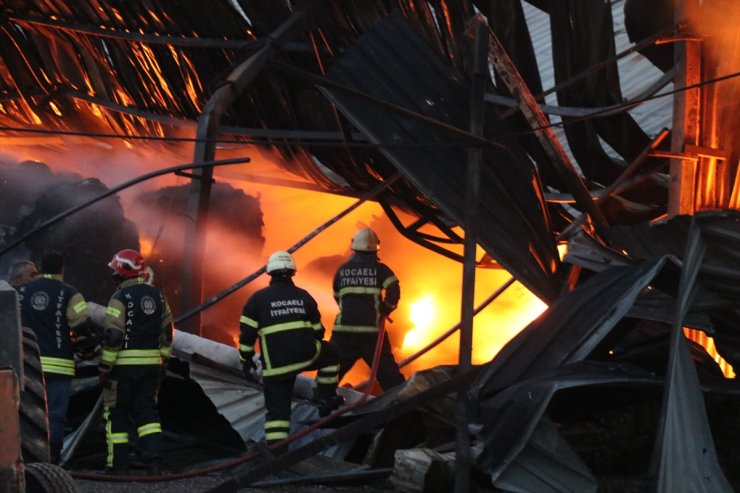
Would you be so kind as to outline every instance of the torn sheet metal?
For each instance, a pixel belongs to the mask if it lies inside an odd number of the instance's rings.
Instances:
[[[583,493],[596,493],[598,486],[597,481],[581,458],[573,450],[551,420],[544,415],[533,432],[530,440],[514,461],[509,466],[494,482],[494,486],[506,492],[515,493],[558,493],[562,492]]]
[[[703,241],[706,245],[706,252],[697,273],[696,298],[692,304],[692,313],[703,312],[712,319],[713,335],[719,353],[732,365],[737,366],[740,362],[740,332],[736,323],[740,316],[740,223],[740,211],[702,211],[693,216],[701,224]],[[677,216],[669,220],[659,223],[644,223],[612,227],[608,232],[609,240],[619,248],[629,251],[631,256],[636,259],[652,258],[663,255],[670,255],[678,259],[683,257],[692,216]],[[677,295],[678,275],[674,274],[666,283],[661,283],[660,288],[673,296]]]
[[[261,385],[257,382],[248,383],[241,375],[241,362],[236,348],[188,333],[176,330],[173,343],[173,355],[190,362],[190,377],[198,383],[219,412],[231,425],[245,443],[261,441],[264,436],[264,424],[265,408]],[[311,401],[315,384],[314,379],[299,375],[296,381],[291,418],[291,434],[296,432],[319,419],[317,406]],[[323,453],[328,456],[342,459],[353,445],[353,440],[338,444]],[[360,398],[362,394],[347,388],[339,388],[338,393],[344,397],[347,402],[353,402]],[[295,447],[332,431],[318,430],[291,444]],[[212,364],[200,363],[207,361]]]
[[[523,471],[532,469],[534,459],[542,465],[547,455],[548,469],[540,471],[540,480],[550,485],[550,489],[529,491],[589,491],[578,489],[591,484],[592,476],[570,452],[561,456],[552,452],[563,444],[560,438],[550,442],[551,446],[544,448],[551,453],[542,455],[543,437],[538,438],[534,443],[530,441],[555,393],[561,390],[587,386],[601,386],[605,385],[654,388],[659,392],[664,380],[651,373],[630,365],[595,362],[580,362],[545,371],[532,378],[511,386],[481,403],[480,414],[485,421],[482,426],[472,428],[484,447],[478,459],[478,466],[489,472],[493,481],[497,482],[500,478],[507,482],[514,482],[521,487],[534,479]],[[562,489],[555,489],[554,484],[563,482]],[[528,455],[520,455],[529,447]]]
[[[683,257],[684,263],[682,270],[670,343],[670,355],[661,425],[659,432],[660,438],[656,443],[657,472],[657,493],[729,493],[733,491],[720,466],[710,427],[695,365],[690,356],[686,339],[683,334],[683,318],[688,311],[695,293],[694,285],[707,249],[701,230],[700,221],[693,219],[691,223]]]
[[[569,294],[558,299],[549,309],[511,340],[485,369],[472,387],[473,394],[483,402],[488,395],[492,395],[506,387],[545,370],[584,359],[608,333],[615,324],[626,314],[642,291],[654,278],[666,262],[662,258],[627,267],[615,267],[594,275]]]
[[[395,13],[378,22],[335,62],[327,75],[330,80],[459,129],[468,128],[469,89],[458,81],[457,76],[417,33],[400,14]],[[498,142],[506,146],[505,153],[485,148],[481,188],[487,191],[481,199],[479,241],[487,252],[531,290],[545,299],[554,299],[558,293],[557,270],[560,262],[550,230],[549,219],[537,173],[529,158],[514,138]],[[334,89],[322,89],[326,96],[374,143],[384,145],[379,150],[433,203],[460,224],[464,223],[465,195],[465,174],[459,163],[466,163],[466,152],[470,144],[457,135],[420,119],[394,112]],[[504,124],[487,112],[487,137],[507,132]]]
[[[678,216],[660,223],[644,223],[612,227],[608,233],[609,239],[616,247],[628,252],[633,259],[645,259],[668,255],[683,258],[692,217],[701,223],[707,250],[698,273],[698,281],[702,287],[724,299],[736,303],[740,296],[740,211],[701,211],[694,216]]]
[[[507,440],[497,435],[502,422],[495,412],[487,412],[492,404],[498,399],[497,395],[519,382],[536,377],[543,372],[564,365],[584,360],[628,311],[639,294],[655,277],[665,263],[665,259],[661,258],[634,266],[612,268],[597,274],[583,283],[575,290],[557,301],[541,316],[510,341],[485,369],[471,387],[471,393],[478,402],[479,410],[480,435],[484,437],[485,449],[482,457],[484,466],[492,468],[499,467],[516,441],[520,430],[513,426],[506,426]]]

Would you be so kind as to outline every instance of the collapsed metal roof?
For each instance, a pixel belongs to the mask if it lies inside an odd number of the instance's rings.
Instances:
[[[642,371],[620,366],[609,378],[608,351],[642,365],[652,357],[672,364],[659,378],[666,395],[654,461],[659,491],[721,491],[729,489],[715,456],[694,368],[679,337],[683,323],[712,332],[721,355],[734,365],[740,357],[737,296],[737,213],[712,211],[694,219],[678,217],[666,222],[669,180],[665,150],[668,141],[639,106],[670,84],[676,72],[672,48],[654,41],[675,34],[673,3],[516,0],[488,2],[417,1],[304,2],[308,17],[287,41],[283,38],[294,10],[291,2],[212,1],[205,15],[202,2],[22,1],[4,2],[0,44],[0,124],[3,135],[24,135],[28,130],[120,134],[126,138],[175,136],[183,128],[193,128],[214,92],[234,81],[227,78],[232,68],[268,46],[274,53],[224,113],[218,138],[264,143],[283,157],[285,170],[310,178],[329,191],[360,194],[401,171],[403,177],[378,198],[392,218],[399,207],[421,218],[412,228],[395,223],[410,238],[445,254],[445,244],[463,242],[453,229],[464,224],[467,151],[482,144],[467,130],[470,116],[472,48],[466,29],[477,10],[483,13],[517,70],[514,75],[496,66],[485,95],[484,156],[479,241],[489,255],[552,306],[543,317],[524,330],[482,372],[474,386],[480,413],[481,464],[509,492],[531,485],[534,478],[505,469],[515,459],[521,471],[540,460],[527,446],[547,450],[529,433],[539,428],[541,437],[554,433],[542,413],[549,400],[525,402],[534,388],[548,397],[567,386],[615,384],[656,386]],[[559,113],[564,126],[558,132],[568,149],[554,158],[541,129],[520,114],[523,91],[544,101],[542,60],[543,19],[547,19],[556,99],[540,110]],[[640,65],[620,65],[616,52],[615,12],[638,50],[656,67],[631,101],[625,101],[622,84],[640,76]],[[593,488],[594,480],[578,459],[569,454],[547,471],[575,488]],[[711,209],[733,207],[738,199],[735,161],[717,178],[726,189],[709,202]],[[672,340],[646,359],[646,320],[663,322],[649,327]],[[572,237],[571,251],[563,264],[557,256],[556,242]],[[521,76],[527,87],[507,85],[513,75]],[[419,232],[422,225],[435,225],[438,235]],[[696,150],[696,161],[720,151]],[[529,406],[528,413],[516,414],[512,410]]]
[[[304,27],[280,45],[273,64],[262,70],[229,107],[221,124],[222,137],[238,135],[274,146],[291,172],[310,177],[329,190],[359,193],[401,168],[406,179],[391,186],[380,201],[407,209],[442,231],[432,238],[412,229],[403,230],[410,238],[443,251],[444,243],[462,241],[448,227],[461,224],[463,181],[456,166],[473,143],[459,134],[418,124],[393,140],[361,145],[372,137],[359,129],[357,117],[345,108],[340,115],[335,106],[341,95],[325,97],[312,76],[340,82],[346,88],[369,95],[459,129],[467,128],[471,40],[465,30],[476,8],[490,16],[491,24],[534,95],[543,92],[536,53],[527,28],[531,21],[538,40],[542,22],[532,21],[532,5],[527,4],[528,16],[520,1],[488,2],[325,2],[305,2],[310,15]],[[22,127],[171,137],[180,126],[191,127],[232,66],[274,42],[272,35],[292,13],[290,2],[235,2],[214,1],[207,16],[200,15],[198,3],[128,5],[113,3],[16,2],[3,6],[6,19],[0,74],[0,123],[8,129]],[[485,136],[505,145],[504,153],[488,153],[487,162],[497,164],[496,172],[486,166],[485,222],[481,241],[488,253],[543,299],[553,299],[563,276],[553,239],[571,219],[572,210],[542,203],[546,193],[574,194],[523,119],[489,104]],[[613,36],[612,17],[623,3],[587,3],[550,9],[534,1],[533,5],[550,15],[555,80],[560,107],[588,108],[622,104]],[[651,141],[624,107],[597,118],[577,118],[564,127],[570,151],[594,192],[610,183]],[[609,219],[653,218],[664,212],[665,183],[639,181],[601,205]],[[510,91],[500,81],[488,88],[491,95],[510,96]],[[602,60],[610,60],[577,81],[561,84]],[[420,167],[431,156],[449,168],[446,177],[438,167]],[[382,28],[391,21],[378,22],[395,12],[396,31]],[[573,47],[591,50],[578,57],[569,57]],[[445,190],[433,189],[429,176],[438,176],[433,186],[445,185]],[[389,116],[382,112],[374,117],[376,124]],[[647,159],[660,167],[665,160]],[[329,177],[341,177],[341,185]]]

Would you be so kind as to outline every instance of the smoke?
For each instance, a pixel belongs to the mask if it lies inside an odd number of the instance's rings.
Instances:
[[[330,333],[338,308],[333,296],[332,279],[336,268],[350,256],[350,240],[356,231],[365,226],[373,228],[381,238],[380,258],[394,270],[401,283],[401,301],[386,329],[397,360],[405,358],[459,322],[461,310],[462,265],[409,241],[396,231],[379,205],[368,201],[325,229],[294,253],[298,268],[295,283],[310,292],[318,302],[324,325]],[[215,295],[262,267],[272,252],[292,247],[356,202],[354,198],[276,186],[245,179],[242,169],[252,175],[285,178],[286,174],[258,152],[249,165],[217,169],[205,250],[203,298]],[[98,288],[111,278],[106,266],[109,256],[120,248],[139,247],[154,269],[156,284],[164,289],[177,317],[185,307],[179,307],[179,276],[186,259],[182,258],[183,228],[186,220],[185,207],[187,178],[167,177],[140,185],[110,200],[108,210],[117,212],[114,218],[98,210],[60,236],[50,235],[48,241],[68,242],[86,222],[98,224],[86,246],[76,242],[74,248],[97,256],[68,268],[68,280],[93,265],[104,270],[94,273],[82,291],[85,296],[99,295],[105,304],[110,293]],[[34,171],[40,175],[69,176],[71,181],[85,182],[91,193],[161,167],[187,162],[192,155],[187,147],[162,152],[117,145],[110,149],[70,146],[66,152],[38,152],[38,147],[26,149],[24,157],[58,156],[60,161]],[[516,284],[475,320],[473,362],[486,363],[519,330],[542,311],[545,306],[523,287]],[[204,335],[234,347],[238,334],[240,311],[248,296],[268,283],[267,275],[261,277],[202,313]],[[2,189],[18,206],[1,209],[0,233],[19,227],[18,211],[25,211],[23,217],[36,208],[35,199],[52,186],[48,199],[58,208],[68,207],[72,201],[56,201],[54,188],[59,178],[47,181],[36,177]],[[407,376],[417,369],[457,362],[458,339],[455,335],[404,370]],[[477,269],[476,305],[510,277],[503,270]],[[430,297],[435,312],[427,327],[416,327],[411,312],[417,301]],[[356,383],[365,379],[368,371],[360,363],[344,381]],[[128,225],[136,227],[126,240],[115,235]],[[416,329],[419,336],[416,344],[405,343],[406,334]],[[231,148],[231,154],[252,155],[251,151]],[[417,219],[400,213],[405,225]],[[69,189],[73,200],[82,198],[76,189]],[[219,158],[231,157],[229,152],[219,151]],[[111,242],[101,249],[102,239]],[[80,175],[68,175],[68,171],[78,171]],[[96,176],[88,181],[80,176]]]
[[[138,236],[134,225],[124,217],[122,206],[117,197],[108,197],[28,238],[24,243],[1,257],[0,268],[3,273],[13,261],[22,258],[38,261],[46,250],[57,250],[65,256],[65,279],[79,290],[89,300],[99,303],[105,303],[115,287],[111,279],[107,263],[115,252],[121,248],[138,248]],[[6,163],[0,166],[0,192],[6,205],[0,214],[0,228],[3,232],[2,245],[7,244],[20,236],[32,231],[49,219],[64,211],[82,203],[107,191],[107,187],[97,179],[91,178],[82,179],[79,175],[52,172],[47,164],[36,162],[25,162],[20,164]]]
[[[263,236],[263,216],[259,198],[244,193],[228,184],[216,182],[212,189],[203,267],[203,298],[207,299],[228,288],[261,266],[260,261],[265,240]],[[188,186],[172,186],[138,195],[127,208],[131,218],[138,224],[145,256],[154,268],[158,286],[163,289],[175,314],[182,313],[187,307],[181,306],[181,274],[184,263],[188,261],[184,256],[183,240],[187,224],[193,220],[187,215]],[[238,327],[238,314],[241,308],[236,296],[226,298],[216,307],[206,310],[202,316],[203,334],[213,339],[232,344],[234,328]],[[252,292],[255,286],[249,286],[245,292]]]

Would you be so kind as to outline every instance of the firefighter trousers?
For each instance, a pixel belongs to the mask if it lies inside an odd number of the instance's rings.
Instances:
[[[265,405],[267,411],[265,419],[265,439],[268,444],[276,443],[287,438],[290,433],[291,408],[294,386],[298,373],[292,373],[275,377],[263,377],[263,389]],[[310,366],[304,368],[305,371],[312,370],[319,370],[316,377],[317,391],[317,398],[322,399],[328,399],[336,395],[338,364],[339,356],[335,345],[326,341],[322,341],[320,353]]]
[[[48,412],[50,439],[50,455],[52,463],[58,463],[63,446],[63,441],[65,432],[66,416],[68,408],[72,378],[55,374],[44,373]]]
[[[354,365],[358,359],[362,359],[368,367],[372,367],[375,349],[378,337],[378,333],[350,333],[334,332],[331,341],[339,348],[339,372],[338,377],[340,382],[344,376]],[[384,337],[381,349],[376,378],[380,386],[385,390],[404,383],[405,379],[401,372],[394,358],[388,338]]]
[[[131,434],[136,434],[142,458],[146,464],[162,458],[162,430],[157,409],[157,396],[160,384],[161,370],[159,365],[128,365],[115,367],[108,378],[104,392],[105,415],[106,421],[107,467],[116,470],[128,470],[129,440]]]

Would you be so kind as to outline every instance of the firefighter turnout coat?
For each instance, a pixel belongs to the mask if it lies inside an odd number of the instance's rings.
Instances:
[[[143,460],[150,464],[161,459],[162,451],[162,431],[156,405],[161,376],[161,369],[171,353],[173,332],[171,312],[164,295],[157,288],[145,283],[144,276],[124,280],[110,299],[106,312],[105,322],[104,343],[100,361],[101,378],[104,382],[104,399],[106,420],[106,440],[108,448],[107,467],[116,470],[128,469],[129,437],[128,431],[132,420],[137,433]]]
[[[376,254],[360,252],[353,254],[349,260],[339,267],[333,281],[334,296],[339,306],[339,310],[333,329],[333,333],[364,333],[377,334],[380,323],[381,317],[386,316],[396,309],[400,296],[400,288],[398,279],[389,267],[378,260]]]
[[[167,360],[171,352],[173,327],[171,311],[163,294],[157,288],[145,283],[144,277],[136,277],[122,282],[111,298],[106,310],[105,325],[105,339],[100,364],[111,366],[161,365],[163,360]]]
[[[267,379],[295,375],[310,367],[320,354],[324,330],[316,301],[307,291],[294,285],[290,278],[273,277],[269,286],[254,293],[245,303],[240,320],[240,356],[242,360],[249,360],[254,352],[255,341],[259,336],[260,344],[260,355],[263,367],[262,376]]]
[[[38,341],[43,373],[72,378],[75,373],[74,348],[69,332],[87,320],[87,304],[79,292],[73,287],[63,282],[60,275],[45,274],[29,283],[20,286],[19,293],[23,326],[31,328],[34,332]]]

